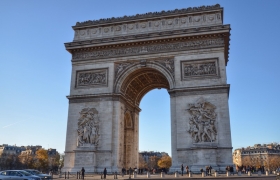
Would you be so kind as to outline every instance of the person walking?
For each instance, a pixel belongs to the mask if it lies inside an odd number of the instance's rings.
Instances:
[[[107,171],[105,167],[103,173],[104,179],[106,179]]]
[[[189,168],[190,167],[186,166],[186,173],[188,176],[189,172]]]
[[[182,163],[181,167],[182,177],[183,175],[184,167]]]
[[[84,176],[85,170],[83,166],[81,170],[82,179],[84,179]]]

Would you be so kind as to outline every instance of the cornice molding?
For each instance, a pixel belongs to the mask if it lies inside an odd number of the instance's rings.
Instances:
[[[171,36],[175,36],[181,35],[186,36],[187,34],[208,33],[208,34],[212,33],[212,34],[218,31],[224,31],[229,32],[230,30],[230,25],[213,25],[215,26],[201,27],[197,27],[185,29],[172,30],[156,32],[142,34],[130,35],[125,35],[113,37],[106,37],[82,41],[76,41],[65,43],[64,43],[66,48],[70,53],[72,49],[74,49],[84,47],[100,46],[103,45],[115,43],[124,43],[134,41],[145,41],[156,38],[166,38]]]
[[[230,85],[228,84],[225,85],[209,86],[196,87],[180,89],[173,89],[168,91],[170,95],[170,97],[186,96],[197,95],[212,94],[216,94],[227,93],[229,96]]]
[[[135,14],[137,15],[119,17],[105,18],[97,20],[90,20],[82,22],[77,22],[75,26],[73,26],[74,29],[80,27],[96,25],[114,23],[120,23],[126,21],[131,21],[143,19],[154,18],[158,18],[162,17],[167,16],[179,15],[189,13],[200,13],[205,11],[218,10],[223,10],[223,8],[221,8],[219,4],[217,4],[215,5],[207,6],[191,7],[180,9],[171,10],[158,12],[150,12],[142,14]]]
[[[229,33],[219,33],[221,34],[204,35],[188,37],[184,37],[167,39],[155,40],[143,42],[130,43],[114,45],[110,45],[99,47],[84,48],[76,49],[71,51],[72,55],[72,61],[79,61],[99,59],[108,58],[122,57],[127,56],[137,56],[141,55],[161,53],[170,52],[184,51],[189,50],[210,48],[225,47],[227,43],[226,40]],[[225,56],[228,56],[227,48],[225,48]],[[228,59],[225,57],[226,64]]]

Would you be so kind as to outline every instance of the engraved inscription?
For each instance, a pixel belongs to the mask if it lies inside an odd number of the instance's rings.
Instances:
[[[83,71],[79,71],[78,70],[77,75],[76,87],[88,86],[103,85],[107,85],[107,69],[101,69],[97,70]]]

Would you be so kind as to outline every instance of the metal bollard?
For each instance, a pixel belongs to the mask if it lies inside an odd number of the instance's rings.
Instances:
[[[68,170],[68,175],[67,179],[69,179],[69,174],[70,174]]]
[[[164,172],[161,172],[161,178],[164,178],[165,174],[164,176]]]
[[[176,171],[175,174],[175,178],[178,178],[178,171]]]
[[[101,179],[103,179],[103,174],[101,174]]]
[[[258,171],[258,176],[261,176],[261,171]]]
[[[147,178],[150,178],[150,172],[147,172]]]
[[[248,171],[248,176],[252,176],[251,171]]]
[[[238,176],[241,176],[241,171],[238,171]]]
[[[201,177],[205,177],[205,172],[202,172],[201,175]]]
[[[66,171],[65,173],[65,180],[66,178]]]
[[[189,177],[192,177],[192,172],[190,170],[189,175]]]
[[[216,171],[215,170],[214,176],[217,177],[219,176],[218,172]]]
[[[133,173],[133,178],[137,178],[137,175],[135,171]]]
[[[78,177],[79,172],[77,172],[76,177],[76,179],[80,179]]]
[[[266,176],[270,175],[269,174],[269,173],[270,172],[266,171]]]
[[[226,173],[227,178],[228,177],[230,176],[230,172],[228,170]]]

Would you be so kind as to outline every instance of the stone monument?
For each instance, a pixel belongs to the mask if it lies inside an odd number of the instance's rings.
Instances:
[[[138,161],[140,101],[145,94],[155,88],[166,88],[170,94],[171,118],[172,166],[171,171],[179,170],[181,164],[188,165],[193,172],[210,165],[214,168],[224,169],[227,165],[232,165],[232,149],[228,102],[229,88],[226,77],[226,68],[228,60],[230,25],[223,24],[223,9],[219,4],[215,5],[165,11],[89,21],[79,22],[73,27],[75,33],[73,42],[65,43],[66,50],[72,54],[72,71],[69,101],[69,108],[65,152],[64,171],[75,172],[84,167],[87,172],[100,172],[106,167],[109,172],[121,171],[121,168],[137,167]]]

